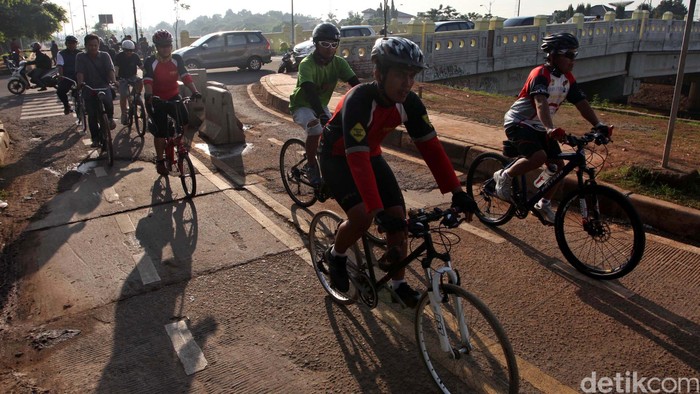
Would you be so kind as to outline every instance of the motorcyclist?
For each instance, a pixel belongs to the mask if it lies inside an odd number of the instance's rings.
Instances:
[[[31,82],[35,84],[39,87],[38,91],[43,91],[47,90],[46,84],[42,81],[41,77],[51,70],[53,63],[50,57],[41,51],[41,44],[34,42],[31,47],[35,55],[35,60],[27,62],[27,65],[33,65],[36,67],[27,74]]]
[[[81,52],[77,48],[78,40],[75,36],[67,35],[65,41],[66,49],[58,52],[57,59],[58,76],[64,76],[73,80],[76,80],[76,60],[77,54]],[[60,79],[57,89],[57,95],[59,99],[63,104],[64,108],[64,114],[68,114],[72,111],[67,94],[71,89],[73,82],[66,79]]]

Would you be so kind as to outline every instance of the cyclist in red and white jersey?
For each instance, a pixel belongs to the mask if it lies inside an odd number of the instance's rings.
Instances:
[[[192,93],[192,99],[202,98],[194,84],[191,75],[187,72],[182,56],[172,53],[172,35],[166,30],[159,30],[154,33],[152,40],[156,48],[156,53],[145,60],[144,65],[145,70],[143,83],[144,83],[146,107],[152,120],[153,127],[150,131],[154,136],[154,143],[156,151],[156,168],[159,175],[168,176],[168,171],[165,165],[164,155],[167,133],[167,114],[176,119],[176,109],[161,102],[152,100],[153,95],[165,101],[180,99],[178,81],[181,80]],[[187,108],[182,103],[178,103],[180,118],[186,134],[189,132]]]
[[[407,252],[406,211],[402,194],[393,172],[382,156],[380,144],[385,137],[398,126],[403,124],[432,172],[442,193],[452,192],[452,204],[468,214],[473,211],[474,203],[464,191],[428,117],[426,109],[418,95],[411,91],[416,75],[425,68],[422,51],[415,43],[405,38],[389,37],[376,40],[370,57],[374,65],[374,81],[355,86],[341,100],[323,132],[320,148],[320,161],[323,177],[333,196],[347,214],[347,219],[339,226],[334,245],[325,254],[330,267],[331,285],[340,291],[347,291],[349,287],[345,251],[365,233],[374,218],[386,230],[389,248],[397,251],[397,260],[405,257]],[[405,304],[414,307],[420,295],[405,282],[403,269],[392,279],[392,287]]]
[[[504,117],[504,126],[507,137],[516,146],[521,157],[508,170],[500,170],[493,174],[496,184],[496,192],[500,199],[512,200],[512,179],[542,166],[545,162],[557,165],[560,169],[564,164],[561,159],[555,159],[561,151],[558,141],[564,139],[565,131],[554,125],[553,117],[564,100],[574,104],[583,117],[599,131],[609,133],[609,127],[601,122],[587,100],[585,95],[580,89],[572,73],[579,43],[576,37],[569,33],[557,33],[544,37],[541,48],[546,54],[546,62],[531,71],[518,97]],[[554,187],[534,206],[548,222],[554,223],[555,215],[549,200],[558,188]]]

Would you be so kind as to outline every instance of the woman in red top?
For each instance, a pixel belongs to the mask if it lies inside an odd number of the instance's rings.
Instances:
[[[164,162],[165,140],[167,136],[167,115],[169,114],[176,119],[176,109],[159,101],[153,101],[151,97],[156,96],[165,101],[179,99],[179,87],[177,81],[181,80],[192,93],[192,99],[202,98],[185,67],[182,57],[176,54],[172,54],[172,36],[167,30],[157,30],[151,39],[156,47],[156,54],[147,58],[144,65],[145,73],[143,81],[145,92],[146,106],[152,119],[152,124],[156,127],[150,131],[154,136],[154,143],[156,151],[156,169],[160,175],[167,176],[168,172]],[[187,108],[181,103],[177,103],[180,117],[185,133],[189,133]]]

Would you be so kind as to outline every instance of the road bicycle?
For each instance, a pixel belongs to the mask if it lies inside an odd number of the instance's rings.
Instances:
[[[135,82],[131,80],[127,80],[128,87],[127,104],[128,111],[127,114],[127,124],[130,133],[132,125],[135,126],[137,134],[141,137],[145,136],[148,121],[144,104],[140,92],[137,91],[134,86]]]
[[[565,179],[566,175],[575,170],[577,178],[576,188],[564,195],[556,212],[554,226],[557,244],[568,262],[583,274],[598,279],[613,279],[622,277],[632,271],[641,260],[645,246],[645,233],[642,221],[634,207],[625,195],[609,187],[597,184],[595,177],[597,168],[601,167],[607,157],[607,144],[612,140],[602,133],[592,130],[582,136],[567,135],[565,144],[572,146],[575,151],[557,155],[567,163],[554,174],[530,197],[525,175],[513,178],[513,201],[505,201],[497,198],[493,176],[494,172],[510,167],[518,158],[518,153],[508,141],[504,142],[504,152],[509,158],[497,153],[485,153],[476,157],[469,169],[467,179],[467,192],[477,203],[478,209],[475,213],[484,224],[498,226],[506,223],[514,216],[523,219],[531,212],[544,224],[549,224],[533,207],[546,192]],[[604,148],[604,153],[586,155],[587,145],[592,142]],[[592,163],[596,158],[601,160],[596,166]]]
[[[188,97],[182,99],[162,100],[157,96],[153,96],[152,101],[154,105],[158,102],[167,107],[175,108],[176,118],[172,117],[168,111],[167,124],[168,135],[165,139],[165,164],[170,176],[175,176],[179,177],[186,197],[191,199],[196,193],[196,180],[194,167],[189,155],[189,149],[184,139],[184,129],[181,118],[180,107],[178,104],[186,105],[192,99]],[[147,119],[152,126],[156,127],[150,115]]]
[[[279,163],[280,173],[285,190],[292,200],[298,205],[302,207],[308,207],[313,205],[316,201],[323,202],[332,197],[327,185],[323,180],[318,184],[312,184],[308,177],[308,163],[305,146],[305,142],[296,138],[291,138],[284,143],[281,149]],[[372,226],[367,234],[377,243],[385,243],[385,237],[376,231],[376,226]]]
[[[325,251],[333,244],[338,227],[343,220],[332,211],[321,211],[315,215],[310,225],[309,244],[312,263],[317,276],[324,289],[337,304],[346,305],[359,301],[371,309],[378,305],[380,290],[385,289],[405,307],[403,303],[388,285],[389,280],[400,270],[416,260],[421,261],[428,287],[417,303],[414,328],[420,357],[436,385],[443,392],[473,392],[518,393],[519,376],[516,358],[504,329],[495,316],[481,300],[460,286],[460,275],[451,265],[450,248],[459,241],[457,235],[446,230],[458,226],[462,220],[456,211],[435,209],[431,211],[421,209],[409,211],[407,224],[409,237],[420,242],[406,258],[388,266],[388,272],[378,279],[375,270],[375,259],[371,238],[364,234],[362,240],[364,255],[356,244],[348,250],[348,271],[351,286],[347,292],[340,292],[330,285],[329,263],[325,259]],[[443,261],[443,266],[434,269],[431,264],[436,260]],[[436,246],[444,246],[445,252],[441,253],[436,250]],[[434,222],[440,222],[434,229],[429,225]]]
[[[84,101],[82,95],[82,90],[77,88],[77,81],[67,77],[63,76],[60,78],[70,81],[72,84],[70,91],[71,92],[70,96],[72,101],[74,113],[77,119],[76,124],[83,129],[80,131],[84,134],[87,130],[87,113],[85,107]]]
[[[101,147],[101,152],[106,152],[107,158],[108,166],[113,166],[114,160],[114,154],[112,137],[111,135],[110,120],[106,112],[103,100],[107,90],[112,88],[109,87],[105,88],[93,88],[87,84],[83,84],[84,87],[96,93],[98,98],[97,103],[98,103],[97,120],[99,128],[99,134],[102,140],[100,145]]]

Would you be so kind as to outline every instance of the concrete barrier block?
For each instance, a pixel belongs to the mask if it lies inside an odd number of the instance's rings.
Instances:
[[[242,130],[237,125],[234,107],[232,97],[229,91],[218,87],[207,86],[207,97],[204,101],[205,115],[204,128],[199,131],[208,141],[214,145],[245,142],[245,137]]]
[[[9,155],[10,145],[10,136],[8,132],[4,128],[3,124],[0,122],[0,165],[6,165],[6,160]]]

